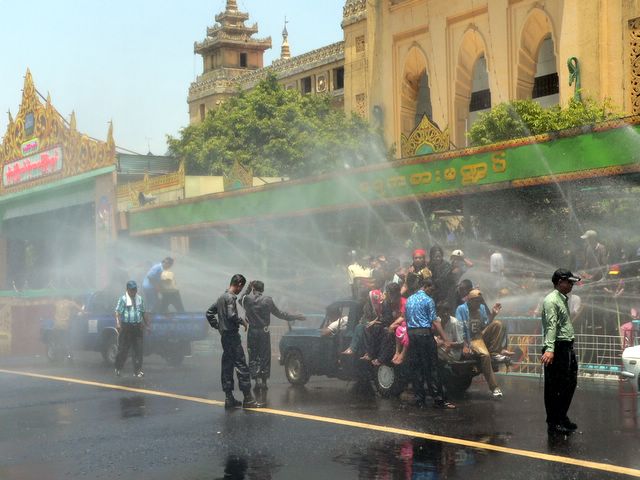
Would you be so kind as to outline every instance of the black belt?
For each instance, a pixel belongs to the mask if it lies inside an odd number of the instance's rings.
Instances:
[[[422,335],[432,335],[432,329],[429,327],[423,327],[419,328],[408,328],[407,331],[409,334]]]
[[[249,331],[253,331],[269,333],[270,329],[269,331],[270,327],[269,326],[261,327],[251,327],[250,325],[249,330]]]
[[[564,348],[573,348],[574,341],[572,340],[557,340],[554,342],[556,346]]]

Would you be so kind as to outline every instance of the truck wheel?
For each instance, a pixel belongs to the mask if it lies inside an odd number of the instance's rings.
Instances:
[[[109,366],[113,366],[115,363],[118,350],[118,337],[114,334],[112,335],[108,335],[104,337],[103,342],[101,353],[104,360]]]
[[[398,369],[387,365],[380,365],[375,371],[375,375],[374,379],[377,391],[381,396],[385,398],[398,396],[403,391],[406,386],[406,382],[403,379]]]
[[[185,357],[185,353],[178,351],[173,351],[164,355],[164,357],[167,362],[170,366],[178,367],[182,364]]]
[[[64,356],[64,349],[61,344],[57,342],[51,335],[48,339],[46,343],[46,355],[49,362],[54,363],[59,363],[63,360]]]
[[[305,385],[309,379],[309,374],[302,355],[298,350],[293,350],[287,354],[284,365],[287,380],[293,385]]]

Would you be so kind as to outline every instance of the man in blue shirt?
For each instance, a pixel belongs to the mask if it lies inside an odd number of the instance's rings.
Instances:
[[[149,311],[156,311],[159,301],[159,295],[161,284],[162,271],[168,270],[173,266],[174,260],[170,257],[166,257],[160,262],[151,267],[151,268],[146,275],[143,281],[143,289],[144,297],[147,303],[147,307]]]
[[[437,319],[435,303],[429,295],[433,290],[433,281],[428,278],[422,280],[422,288],[408,298],[406,306],[406,316],[407,330],[409,337],[409,354],[411,366],[414,375],[413,382],[418,407],[424,407],[426,400],[426,392],[424,387],[425,379],[436,408],[453,409],[457,407],[446,400],[437,364],[438,360],[437,345],[434,336],[435,332],[448,344],[448,339]]]
[[[140,378],[145,374],[142,372],[143,350],[143,328],[149,328],[149,322],[142,297],[137,294],[137,285],[135,281],[131,280],[126,283],[126,293],[119,298],[115,311],[116,323],[116,327],[119,333],[118,348],[115,364],[115,374],[119,377],[122,368],[127,359],[129,348],[133,347],[133,359],[134,375]]]

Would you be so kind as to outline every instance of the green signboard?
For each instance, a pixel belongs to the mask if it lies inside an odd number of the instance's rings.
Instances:
[[[544,136],[478,148],[426,156],[349,171],[334,175],[284,183],[250,190],[208,196],[130,212],[129,221],[130,234],[136,235],[185,230],[228,223],[241,223],[272,217],[287,216],[423,198],[449,196],[503,188],[511,188],[604,175],[618,174],[636,168],[640,154],[640,127],[621,123],[601,128],[590,133],[554,139]]]

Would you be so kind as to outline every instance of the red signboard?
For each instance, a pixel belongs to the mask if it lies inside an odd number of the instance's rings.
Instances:
[[[63,154],[61,146],[57,146],[49,150],[31,155],[7,164],[3,166],[2,176],[3,186],[8,187],[36,179],[61,171],[63,163]]]

